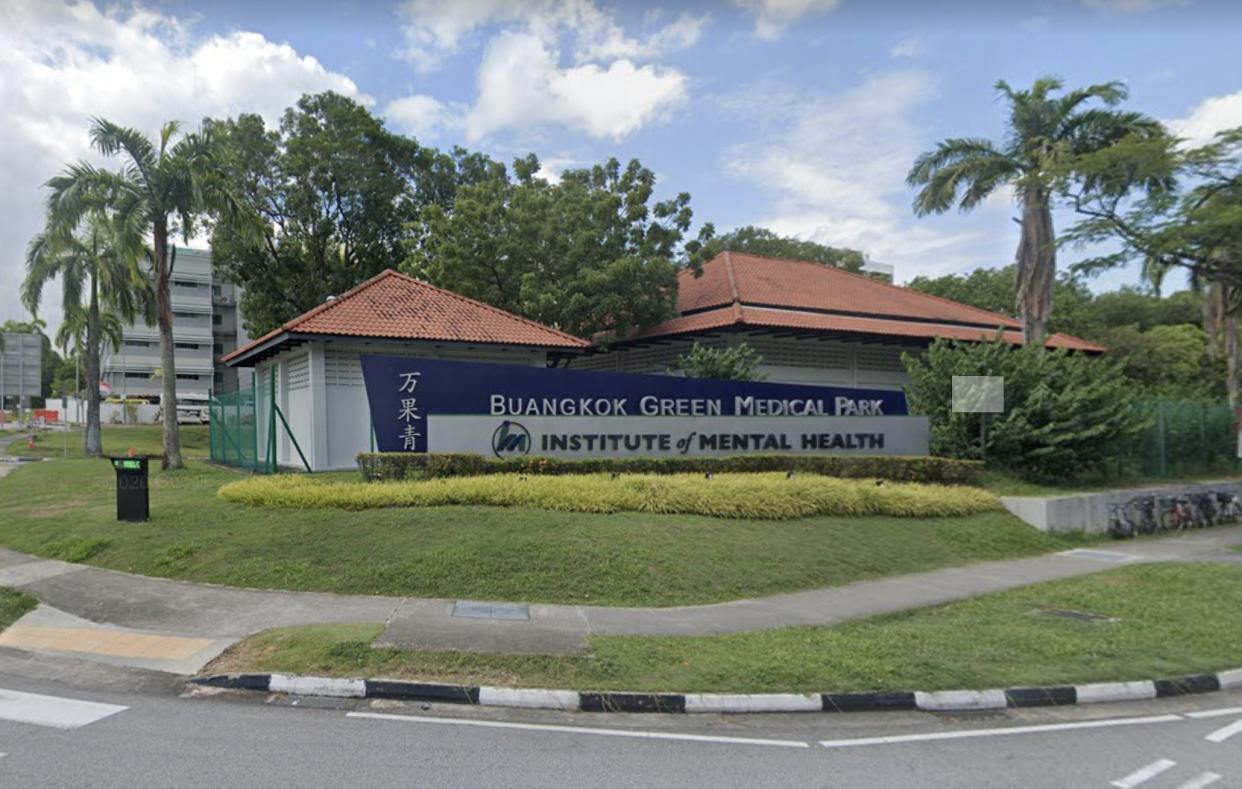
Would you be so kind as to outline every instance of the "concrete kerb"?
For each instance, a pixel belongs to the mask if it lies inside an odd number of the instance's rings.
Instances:
[[[189,684],[204,687],[339,698],[392,699],[419,702],[582,712],[689,713],[721,713],[728,714],[810,712],[836,713],[919,710],[937,712],[1076,705],[1160,698],[1219,691],[1242,687],[1242,668],[1220,672],[1134,682],[929,692],[903,691],[791,694],[713,694],[594,692],[563,690],[506,688],[386,680],[298,677],[279,674],[221,674],[193,678]]]

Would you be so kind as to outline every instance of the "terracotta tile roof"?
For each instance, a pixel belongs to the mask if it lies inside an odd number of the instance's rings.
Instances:
[[[318,306],[224,358],[225,363],[285,333],[315,334],[328,336],[450,341],[575,349],[590,347],[587,341],[398,273],[390,269],[364,282],[336,298]]]
[[[744,253],[726,252],[704,263],[702,277],[695,277],[691,270],[680,273],[678,308],[683,315],[736,302],[750,306],[764,306],[807,311],[887,316],[961,324],[1020,327],[1020,323],[1013,318],[875,280],[863,275],[816,263],[763,257]]]
[[[938,337],[961,340],[990,341],[1001,327],[987,328],[936,323],[822,314],[789,310],[735,305],[676,318],[625,338],[627,342],[734,327],[759,327],[914,338],[929,341]],[[1093,352],[1104,352],[1103,347],[1062,334],[1056,334],[1048,337],[1047,346],[1051,348],[1062,347]],[[1005,328],[1002,334],[1002,339],[1015,344],[1021,343],[1021,331]]]
[[[1013,318],[819,264],[726,252],[704,264],[702,276],[696,278],[691,270],[680,272],[678,307],[682,316],[628,336],[623,343],[730,327],[748,326],[903,337],[926,341],[939,337],[966,340],[990,341],[1001,328],[1003,339],[1016,344],[1021,342],[1021,323]],[[1048,338],[1047,345],[1101,353],[1105,348],[1059,333]]]

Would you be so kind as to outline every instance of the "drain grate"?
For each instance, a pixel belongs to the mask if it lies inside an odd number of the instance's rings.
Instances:
[[[1128,554],[1106,551],[1086,549],[1073,549],[1059,553],[1061,555],[1092,559],[1103,561],[1120,563],[1134,560],[1136,557]]]
[[[498,603],[459,600],[455,602],[452,615],[455,618],[464,618],[525,621],[530,619],[529,608],[528,604]]]

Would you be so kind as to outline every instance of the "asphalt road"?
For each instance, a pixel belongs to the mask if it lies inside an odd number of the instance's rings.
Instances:
[[[162,682],[113,676],[107,691],[88,678],[36,679],[0,672],[0,787],[126,789],[285,787],[701,787],[853,787],[911,789],[922,787],[1185,789],[1242,786],[1242,722],[1242,693],[1065,709],[958,714],[955,718],[919,713],[841,715],[719,716],[578,715],[355,701],[267,699],[256,695],[225,694],[176,697]]]

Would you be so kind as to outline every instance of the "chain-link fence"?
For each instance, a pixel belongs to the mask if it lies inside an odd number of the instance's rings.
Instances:
[[[1234,473],[1241,468],[1237,457],[1238,435],[1233,408],[1226,403],[1156,400],[1144,400],[1138,404],[1138,417],[1146,425],[1142,432],[1120,449],[1107,472],[1122,478],[1175,478]]]
[[[262,473],[275,473],[275,459],[269,443],[271,400],[270,387],[261,381],[257,381],[252,373],[248,386],[244,386],[243,376],[238,377],[239,388],[235,392],[213,396],[210,405],[210,435],[211,457],[213,461]]]

